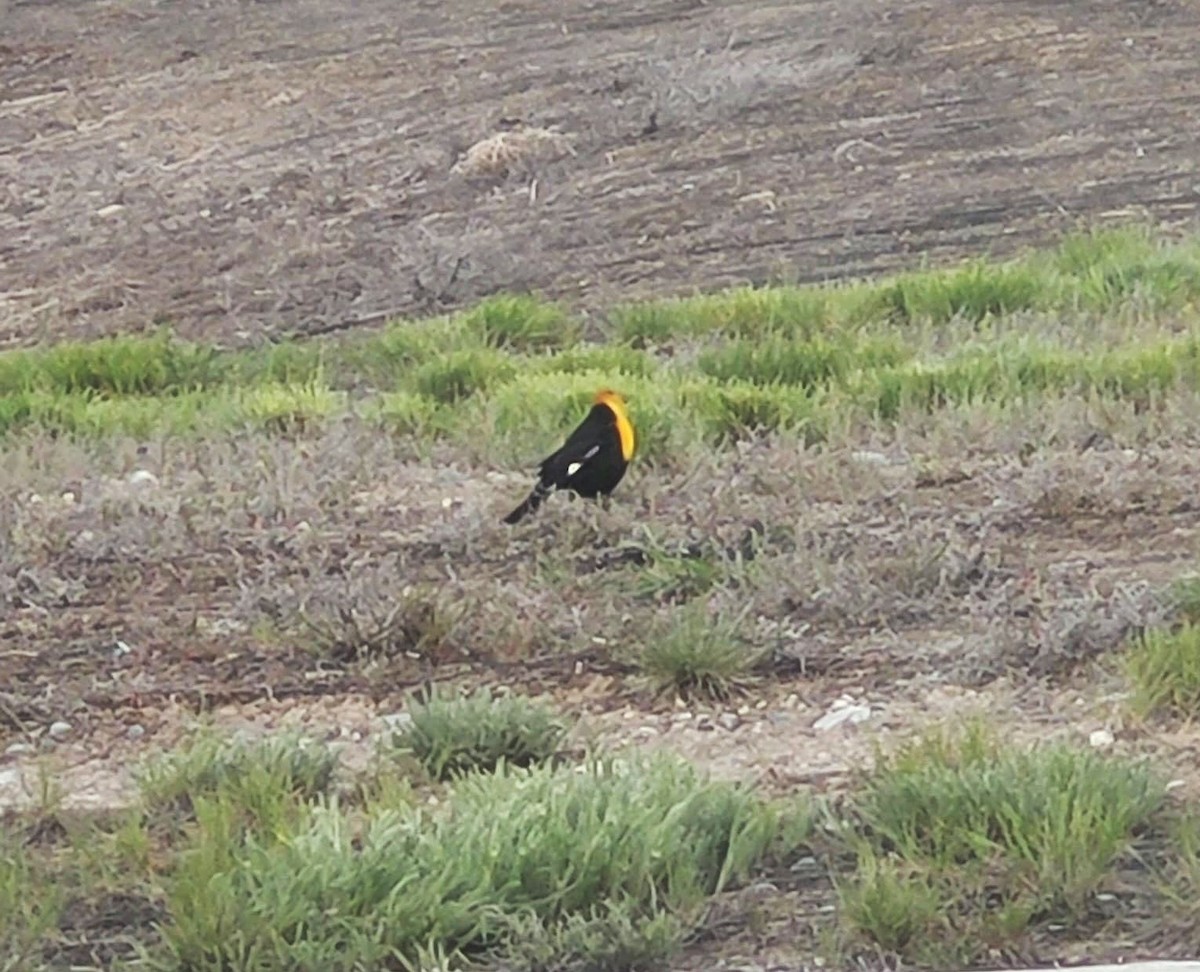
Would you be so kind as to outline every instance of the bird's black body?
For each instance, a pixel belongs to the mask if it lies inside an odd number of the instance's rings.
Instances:
[[[548,495],[555,490],[567,490],[589,499],[609,495],[625,475],[633,449],[633,433],[619,396],[606,397],[602,394],[598,396],[588,414],[560,448],[540,463],[538,480],[529,496],[503,520],[512,525],[537,509]]]

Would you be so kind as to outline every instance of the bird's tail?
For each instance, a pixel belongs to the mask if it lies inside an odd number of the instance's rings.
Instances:
[[[524,501],[503,519],[503,522],[510,525],[515,524],[529,514],[537,510],[551,490],[543,483],[539,481]]]

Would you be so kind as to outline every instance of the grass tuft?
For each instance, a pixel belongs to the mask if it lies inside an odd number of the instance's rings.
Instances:
[[[845,915],[860,935],[915,961],[938,964],[980,960],[991,947],[1013,947],[1039,922],[1082,919],[1095,896],[1114,877],[1113,866],[1163,806],[1166,790],[1146,766],[1107,758],[1092,750],[1052,745],[1027,751],[1000,744],[977,724],[961,735],[933,732],[880,761],[855,801],[863,831],[858,843],[859,869],[839,890]]]
[[[336,804],[311,808],[302,820],[277,832],[238,833],[220,807],[207,807],[168,890],[171,919],[164,932],[172,965],[197,970],[239,968],[253,955],[255,968],[424,968],[491,956],[502,959],[539,927],[541,944],[558,940],[569,951],[582,948],[612,956],[613,914],[644,930],[657,915],[697,915],[704,897],[743,881],[757,862],[796,832],[782,812],[737,786],[705,781],[676,757],[661,756],[633,761],[595,760],[579,770],[540,768],[464,776],[456,783],[445,812],[410,806],[369,808],[364,818],[352,822]],[[615,930],[627,948],[640,944],[622,932],[620,919]],[[643,953],[665,934],[660,931],[641,943]]]
[[[493,349],[470,348],[462,350],[454,350],[416,366],[407,379],[415,392],[441,404],[452,405],[510,381],[517,372],[516,366],[503,352]]]
[[[1190,720],[1200,714],[1200,625],[1187,621],[1174,631],[1152,630],[1137,638],[1127,651],[1124,658],[1125,671],[1133,687],[1133,708],[1141,715],[1161,714]]]
[[[464,326],[486,346],[521,352],[569,348],[579,340],[580,328],[560,307],[525,294],[501,294],[488,298],[464,315]]]
[[[568,730],[567,724],[546,706],[519,696],[493,696],[490,689],[484,688],[468,696],[445,698],[436,695],[425,701],[412,704],[409,709],[411,721],[393,736],[397,749],[412,754],[433,779],[444,780],[472,772],[491,772],[502,763],[518,767],[540,765],[550,760],[560,748]]]
[[[203,732],[190,744],[142,768],[137,777],[145,806],[154,811],[180,811],[188,815],[202,797],[226,797],[249,810],[256,819],[268,819],[276,815],[281,804],[289,799],[312,800],[333,791],[337,757],[329,750],[295,734],[287,734],[257,741],[238,739],[222,739],[210,732]]]
[[[638,666],[659,694],[670,692],[685,700],[698,699],[725,700],[752,682],[752,672],[762,659],[762,652],[748,647],[738,634],[740,617],[711,619],[705,606],[696,601],[682,609],[650,636],[637,655]]]
[[[904,275],[880,290],[878,296],[881,308],[887,317],[900,324],[926,322],[941,325],[960,319],[972,322],[1034,308],[1048,299],[1052,291],[1045,272],[1032,265],[1014,264],[991,265],[977,261],[952,270],[923,271]]]

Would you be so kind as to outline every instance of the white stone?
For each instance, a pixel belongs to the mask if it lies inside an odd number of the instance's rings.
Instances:
[[[1114,742],[1114,736],[1112,732],[1107,729],[1100,729],[1092,732],[1089,737],[1089,742],[1092,747],[1098,749],[1102,749],[1110,747]]]
[[[128,478],[128,484],[132,487],[138,487],[151,488],[158,485],[159,481],[157,476],[145,469],[137,469],[130,474]]]
[[[826,713],[814,722],[813,728],[818,731],[828,731],[844,724],[859,724],[870,718],[871,710],[869,705],[851,702],[843,698],[836,701]]]

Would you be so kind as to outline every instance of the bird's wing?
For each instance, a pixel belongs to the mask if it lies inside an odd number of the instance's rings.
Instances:
[[[583,468],[585,464],[597,454],[600,450],[599,444],[594,444],[581,455],[576,458],[568,458],[567,464],[565,468],[566,476],[568,480],[573,477]]]

